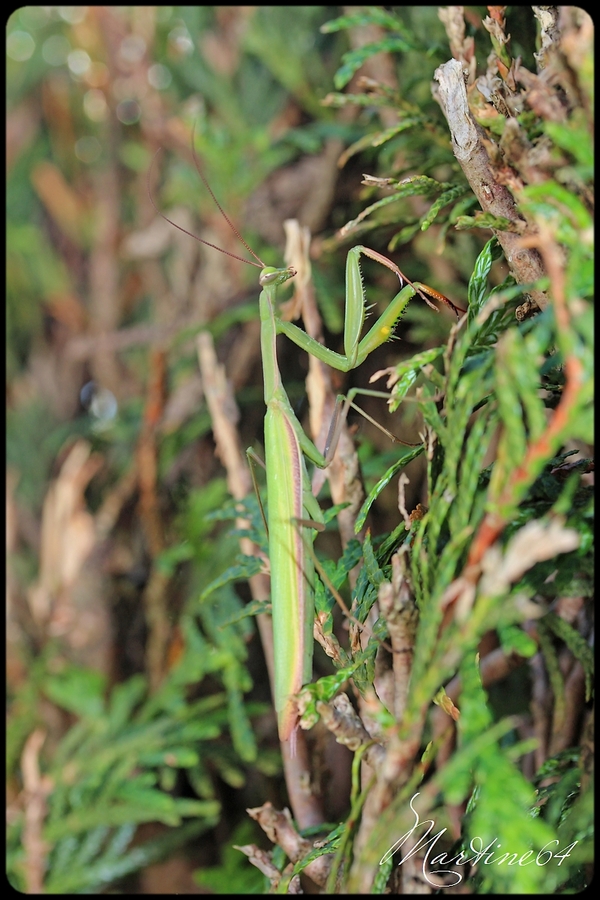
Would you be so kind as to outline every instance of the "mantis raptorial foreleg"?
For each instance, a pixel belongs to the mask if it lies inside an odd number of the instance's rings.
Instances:
[[[437,309],[431,302],[431,297],[447,304],[457,314],[461,310],[444,296],[426,285],[410,282],[397,266],[381,254],[363,246],[355,246],[348,252],[346,267],[346,305],[344,323],[344,354],[336,353],[313,339],[293,323],[277,320],[277,332],[285,334],[299,346],[329,365],[341,371],[348,371],[360,365],[370,353],[390,338],[409,301],[415,294],[419,294],[432,308]],[[366,313],[366,296],[360,268],[360,255],[374,259],[398,275],[402,288],[364,337],[360,339]]]
[[[267,268],[246,243],[225,214],[198,168],[201,177],[228,223],[257,262],[234,256],[261,269],[259,307],[261,330],[261,348],[266,411],[264,440],[267,477],[267,510],[275,666],[275,702],[280,740],[288,740],[294,732],[298,718],[295,695],[312,676],[312,667],[315,570],[312,555],[308,551],[324,516],[312,492],[306,466],[306,459],[323,469],[328,465],[335,449],[337,430],[331,433],[323,454],[306,434],[295,415],[282,383],[277,361],[276,342],[278,334],[284,334],[305,351],[338,370],[348,371],[360,365],[370,353],[390,338],[399,319],[412,297],[418,294],[431,306],[431,297],[445,302],[458,314],[458,310],[448,299],[425,285],[411,283],[392,262],[377,252],[361,246],[352,248],[348,253],[346,271],[346,307],[343,354],[328,349],[297,326],[279,318],[276,305],[278,288],[297,274],[295,268]],[[366,310],[365,292],[360,271],[360,255],[368,256],[389,268],[399,277],[401,289],[365,336],[361,338]],[[346,411],[353,400],[344,399]]]

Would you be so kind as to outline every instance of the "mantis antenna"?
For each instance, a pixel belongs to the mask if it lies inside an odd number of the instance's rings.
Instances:
[[[159,210],[152,196],[150,184],[150,176],[153,164],[162,148],[157,148],[147,173],[147,187],[149,199],[158,215],[170,224],[193,239],[237,260],[264,270],[265,265],[245,240],[222,207],[201,170],[194,147],[194,140],[195,124],[192,133],[192,153],[195,166],[200,177],[214,202],[232,231],[254,258],[256,262],[230,252],[196,235],[174,222]]]

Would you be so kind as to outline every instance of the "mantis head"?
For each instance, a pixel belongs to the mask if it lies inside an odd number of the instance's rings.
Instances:
[[[280,269],[272,267],[266,267],[262,269],[259,279],[260,287],[277,286],[282,284],[297,274],[295,269],[291,267]]]

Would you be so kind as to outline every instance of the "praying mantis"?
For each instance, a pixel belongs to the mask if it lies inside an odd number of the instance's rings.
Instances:
[[[336,369],[345,372],[360,366],[370,353],[390,338],[399,319],[412,297],[418,294],[435,310],[434,299],[446,303],[458,315],[462,311],[442,294],[422,283],[412,283],[394,263],[378,252],[363,246],[355,246],[347,253],[344,334],[344,354],[335,352],[317,341],[297,326],[280,318],[277,311],[277,295],[280,287],[297,274],[293,267],[278,268],[266,266],[246,242],[221,206],[203,174],[193,150],[195,164],[202,181],[231,229],[252,256],[253,260],[234,254],[198,237],[170,220],[156,206],[149,191],[150,199],[157,213],[172,225],[197,240],[238,260],[260,269],[259,317],[265,405],[264,438],[267,491],[267,515],[274,649],[274,698],[280,741],[292,740],[299,718],[296,695],[312,677],[315,564],[312,546],[317,532],[325,527],[323,513],[311,490],[307,461],[326,469],[334,456],[341,423],[359,390],[353,389],[346,397],[338,396],[335,415],[323,453],[306,434],[293,409],[282,382],[277,359],[277,335],[283,334],[303,350]],[[365,290],[360,269],[360,256],[371,258],[393,271],[401,281],[399,291],[365,336],[361,338],[366,312]],[[361,392],[380,395],[374,391]],[[248,450],[249,459],[255,455]]]

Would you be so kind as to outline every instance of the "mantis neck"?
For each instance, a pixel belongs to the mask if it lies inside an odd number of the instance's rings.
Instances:
[[[281,382],[277,363],[276,346],[276,329],[274,312],[275,288],[266,288],[260,293],[259,307],[261,326],[261,351],[263,368],[264,398],[267,406],[281,388]]]

